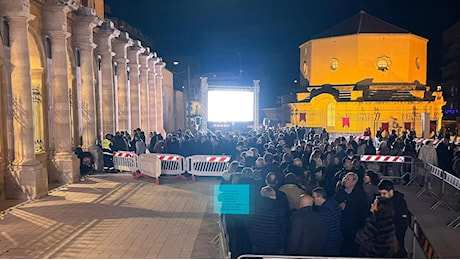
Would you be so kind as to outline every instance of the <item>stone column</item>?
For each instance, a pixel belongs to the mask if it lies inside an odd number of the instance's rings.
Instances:
[[[140,74],[139,70],[140,66],[139,61],[139,55],[145,50],[141,45],[140,41],[136,40],[132,43],[134,44],[128,48],[128,60],[129,58],[128,66],[130,69],[130,78],[129,76],[130,84],[130,92],[131,114],[131,122],[132,130],[141,127],[140,116],[140,93],[139,78]]]
[[[156,81],[155,74],[156,76],[155,68],[155,64],[160,60],[158,59],[156,53],[153,53],[153,58],[152,58],[148,61],[149,67],[148,77],[149,85],[149,112],[148,110],[149,118],[149,131],[155,131],[157,130],[156,107]]]
[[[95,10],[87,7],[81,7],[77,12],[73,23],[73,49],[80,49],[81,83],[81,92],[82,102],[81,106],[82,112],[82,136],[83,140],[82,144],[82,148],[91,152],[95,159],[97,170],[102,170],[102,153],[100,149],[96,144],[98,138],[97,133],[96,100],[94,74],[94,49],[96,46],[93,41],[93,29],[103,23],[95,14]],[[104,137],[98,137],[102,139]]]
[[[155,87],[156,91],[156,107],[155,111],[156,117],[156,123],[157,127],[156,129],[157,133],[162,133],[165,137],[165,133],[163,121],[163,89],[162,78],[163,80],[162,70],[166,65],[166,63],[161,60],[161,57],[160,59],[155,65],[155,71],[156,73],[155,77],[156,83]]]
[[[153,56],[148,47],[147,47],[144,52],[140,55],[139,59],[140,63],[140,113],[141,129],[146,132],[146,135],[148,135],[148,131],[150,131],[150,123],[149,119],[150,109],[150,105],[149,101],[150,97],[149,78],[148,79],[149,73],[149,61]]]
[[[0,0],[0,6],[2,6],[1,15],[7,19],[9,25],[11,48],[11,77],[13,121],[14,149],[14,158],[10,170],[10,174],[5,175],[5,188],[6,198],[11,199],[35,199],[46,195],[48,191],[47,171],[35,157],[34,142],[34,134],[32,92],[31,67],[30,60],[28,31],[29,21],[34,18],[30,13],[30,3],[26,0],[22,1],[18,0],[16,1]]]
[[[106,20],[99,29],[95,36],[95,39],[97,46],[94,53],[101,56],[102,64],[101,63],[102,79],[102,91],[101,101],[102,113],[101,117],[102,125],[101,134],[110,133],[114,134],[117,129],[115,128],[116,124],[115,109],[115,90],[113,78],[113,63],[112,58],[114,54],[112,51],[112,39],[120,35],[120,31],[114,28],[114,24],[110,20]]]
[[[129,37],[128,33],[122,31],[119,36],[113,40],[113,49],[115,53],[114,60],[117,65],[117,70],[116,74],[118,86],[115,86],[118,91],[118,103],[115,105],[118,105],[118,122],[119,130],[126,131],[131,131],[131,120],[130,97],[129,84],[127,72],[127,65],[128,61],[127,54],[127,47],[131,46],[133,42]]]
[[[50,80],[51,94],[54,114],[50,116],[52,119],[50,123],[52,128],[54,148],[53,161],[57,171],[57,176],[52,176],[62,183],[72,183],[79,180],[79,160],[72,150],[71,107],[70,94],[68,82],[68,71],[67,40],[70,34],[67,30],[67,14],[74,8],[64,4],[52,3],[43,8],[43,32],[51,37],[51,58],[52,60],[50,69],[52,77]]]

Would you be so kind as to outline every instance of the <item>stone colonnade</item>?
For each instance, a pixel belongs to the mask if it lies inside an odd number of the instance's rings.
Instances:
[[[72,150],[79,146],[86,151],[90,151],[96,159],[96,167],[101,168],[101,152],[97,144],[108,133],[119,131],[131,132],[138,127],[147,133],[153,131],[164,134],[163,123],[162,90],[162,69],[165,65],[161,58],[138,40],[132,39],[128,33],[117,29],[111,21],[97,16],[95,10],[84,6],[72,0],[0,0],[0,16],[3,20],[2,32],[6,32],[10,43],[2,45],[0,59],[0,95],[7,98],[0,99],[0,116],[7,119],[0,126],[2,130],[0,134],[0,199],[32,199],[41,197],[47,194],[49,182],[71,183],[79,180],[79,160]],[[44,71],[42,77],[44,91],[41,102],[44,108],[40,117],[45,118],[43,127],[37,128],[34,116],[32,69],[33,65]],[[45,142],[42,156],[34,147],[34,131],[43,132]],[[31,60],[31,45],[38,51],[38,63]]]

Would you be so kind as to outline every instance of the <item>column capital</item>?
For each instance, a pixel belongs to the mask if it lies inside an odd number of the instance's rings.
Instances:
[[[115,28],[114,24],[111,20],[105,19],[101,25],[98,31],[98,34],[101,34],[101,37],[105,37],[110,39],[108,40],[111,40],[117,37],[119,37],[121,32],[116,28]]]
[[[72,10],[77,10],[80,6],[80,4],[74,0],[46,0],[46,4],[51,5],[62,5],[66,6]]]
[[[28,0],[18,0],[14,1],[8,0],[0,0],[0,6],[2,7],[0,10],[0,14],[1,16],[5,16],[9,19],[13,19],[15,17],[24,17],[29,19],[27,20],[32,20],[36,17],[30,14],[30,1]]]
[[[142,43],[138,40],[133,40],[133,44],[129,47],[129,51],[130,50],[138,53],[135,54],[139,54],[143,52],[144,52],[145,48],[140,44]]]
[[[91,8],[86,7],[82,7],[75,11],[76,16],[73,25],[74,29],[89,29],[93,30],[96,26],[98,26],[102,25],[103,21],[103,20],[96,16],[95,10]]]
[[[45,9],[54,7],[63,8],[64,10],[73,11],[78,10],[78,8],[82,5],[80,4],[74,0],[46,0],[45,4],[46,6],[46,8]]]

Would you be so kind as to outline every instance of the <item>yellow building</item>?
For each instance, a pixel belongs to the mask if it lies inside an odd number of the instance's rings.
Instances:
[[[427,40],[361,11],[356,15],[308,41],[300,46],[300,69],[303,76],[308,82],[306,92],[297,93],[297,101],[289,104],[291,115],[291,124],[310,127],[325,127],[329,132],[361,134],[367,126],[371,128],[373,134],[379,128],[391,132],[394,128],[398,133],[405,129],[415,129],[418,135],[426,136],[440,128],[442,116],[442,106],[445,104],[441,92],[431,92],[426,84]]]

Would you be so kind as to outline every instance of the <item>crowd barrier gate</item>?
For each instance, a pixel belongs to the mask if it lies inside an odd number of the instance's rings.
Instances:
[[[117,170],[125,171],[129,171],[133,172],[138,170],[138,155],[133,152],[121,151],[116,151],[118,152],[113,152],[113,158],[114,168]]]
[[[159,184],[159,176],[161,175],[162,171],[161,166],[161,162],[158,156],[155,154],[147,153],[149,154],[143,154],[139,155],[138,162],[138,169],[139,173],[134,173],[133,175],[135,179],[139,178],[140,177],[151,177],[156,179],[156,183]]]
[[[158,179],[161,174],[170,175],[175,175],[179,177],[185,178],[182,174],[187,172],[192,175],[192,179],[194,182],[196,176],[212,176],[221,177],[223,171],[227,170],[231,157],[227,155],[195,155],[184,158],[183,156],[175,154],[159,154],[155,153],[143,154],[139,156],[133,152],[119,151],[121,152],[115,152],[113,158],[114,164],[114,168],[118,170],[125,171],[137,172],[136,178],[143,176],[153,177],[157,179],[157,183],[159,183]]]
[[[227,170],[231,156],[227,155],[194,155],[186,158],[186,171],[192,175],[192,180],[196,176],[214,176],[221,177],[223,172],[223,171]]]
[[[181,175],[185,170],[185,158],[182,156],[175,154],[155,154],[155,153],[152,155],[156,155],[161,162],[161,173],[167,175]]]
[[[409,173],[411,177],[411,181],[414,177],[414,158],[410,156],[400,156],[378,155],[360,155],[360,161],[362,162],[374,164],[391,163],[393,167],[396,163],[401,165],[399,166],[409,166],[409,169],[405,169],[403,173],[400,175],[394,172],[392,176],[388,175],[382,175],[381,178],[386,179],[401,179],[403,175]],[[392,170],[399,170],[398,167],[394,167]],[[407,186],[410,182],[406,183]],[[385,165],[388,166],[390,165]]]

